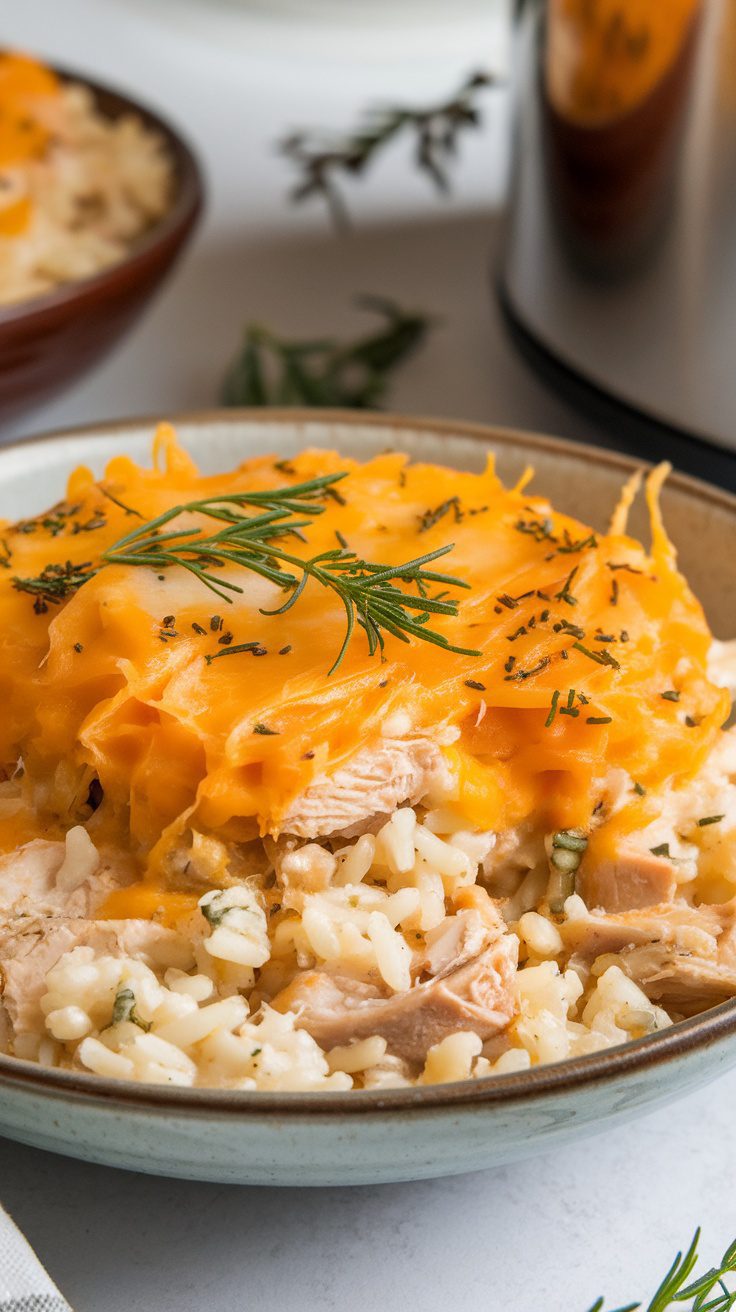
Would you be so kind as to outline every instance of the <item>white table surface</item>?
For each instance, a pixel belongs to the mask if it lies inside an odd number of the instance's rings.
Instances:
[[[490,421],[609,441],[540,385],[509,346],[489,290],[504,190],[507,114],[505,93],[489,93],[486,128],[463,143],[453,198],[444,202],[406,167],[406,153],[397,147],[367,181],[349,189],[357,226],[351,237],[335,240],[318,205],[292,210],[283,201],[290,176],[271,143],[295,124],[341,125],[371,99],[435,99],[476,65],[505,59],[499,16],[469,0],[452,0],[452,26],[416,29],[393,18],[386,46],[357,24],[320,33],[298,17],[282,21],[261,2],[259,15],[244,20],[212,3],[206,22],[194,0],[25,0],[3,14],[3,39],[128,87],[183,125],[206,163],[210,193],[207,217],[185,261],[146,319],[103,366],[59,399],[0,431],[0,439],[99,418],[210,407],[244,321],[257,318],[290,335],[355,331],[364,320],[349,304],[356,291],[381,291],[437,314],[443,321],[427,348],[403,370],[390,396],[395,409]],[[232,1309],[334,1309],[445,1312],[470,1306],[488,1312],[584,1312],[602,1291],[616,1304],[649,1295],[674,1253],[702,1222],[705,1256],[713,1259],[736,1233],[734,1177],[736,1074],[631,1126],[520,1165],[447,1181],[346,1190],[272,1191],[152,1179],[76,1163],[6,1142],[0,1143],[0,1196],[78,1312],[228,1312]]]

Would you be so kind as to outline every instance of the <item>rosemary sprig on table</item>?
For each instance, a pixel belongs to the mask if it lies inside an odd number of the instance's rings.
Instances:
[[[332,339],[300,340],[284,339],[263,326],[251,324],[246,330],[242,348],[228,370],[222,389],[222,403],[229,406],[261,406],[300,405],[317,407],[376,408],[384,397],[390,376],[399,365],[418,349],[433,324],[430,318],[422,313],[404,310],[388,298],[364,295],[357,299],[358,304],[383,316],[386,325],[373,333],[343,344]]]
[[[467,77],[455,94],[447,100],[425,108],[391,105],[370,111],[356,128],[345,136],[303,131],[293,132],[279,143],[280,152],[296,167],[299,177],[289,195],[293,201],[300,202],[316,195],[325,199],[336,227],[348,227],[348,211],[335,179],[339,176],[362,175],[381,151],[402,134],[414,137],[416,166],[430,177],[440,192],[449,191],[448,166],[457,152],[459,133],[482,123],[477,94],[498,80],[487,72],[479,71]]]
[[[290,594],[283,605],[263,615],[283,614],[297,602],[310,578],[338,595],[346,613],[346,630],[342,645],[329,673],[333,673],[343,660],[357,623],[365,630],[370,655],[384,650],[386,632],[407,643],[413,637],[458,654],[479,655],[476,651],[452,645],[446,637],[428,626],[431,615],[458,615],[458,601],[428,596],[429,585],[469,588],[463,580],[425,568],[452,550],[452,543],[397,566],[386,566],[366,561],[342,546],[305,559],[286,550],[280,545],[287,536],[305,540],[303,532],[312,518],[325,510],[318,499],[337,495],[334,485],[348,475],[337,472],[301,484],[264,491],[225,494],[176,505],[153,520],[141,524],[104,551],[95,562],[50,564],[36,578],[13,577],[15,589],[33,596],[44,608],[65,600],[108,565],[143,566],[158,571],[177,566],[186,569],[223,601],[232,603],[232,593],[242,594],[244,589],[230,578],[221,577],[217,571],[234,565],[260,575]],[[181,526],[162,532],[174,519],[194,515],[217,521],[223,526],[209,534],[202,528]],[[402,590],[397,583],[415,584],[416,592]],[[261,512],[251,516],[242,513],[246,506]]]
[[[698,1228],[686,1253],[678,1252],[670,1268],[652,1298],[646,1306],[646,1312],[665,1312],[677,1305],[688,1304],[689,1312],[727,1312],[736,1306],[736,1289],[729,1290],[724,1278],[730,1274],[736,1273],[736,1240],[731,1244],[724,1254],[718,1267],[712,1267],[702,1275],[687,1283],[697,1263],[700,1232]],[[636,1312],[645,1306],[640,1302],[633,1302],[610,1312]],[[594,1303],[588,1312],[606,1312],[602,1296]]]

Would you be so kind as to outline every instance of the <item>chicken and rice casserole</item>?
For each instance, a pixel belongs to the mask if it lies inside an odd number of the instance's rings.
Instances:
[[[65,501],[34,518],[3,527],[0,579],[0,744],[0,1051],[41,1064],[137,1081],[250,1090],[373,1089],[493,1076],[596,1051],[650,1034],[736,994],[736,738],[727,725],[736,665],[734,646],[713,640],[700,606],[680,574],[657,507],[663,468],[645,479],[652,529],[650,549],[627,534],[627,514],[641,480],[630,480],[604,534],[555,510],[523,480],[507,490],[490,465],[481,475],[413,463],[393,452],[361,464],[326,450],[249,460],[232,473],[203,477],[164,424],[155,437],[153,469],[117,456],[99,483],[84,467],[72,473]]]

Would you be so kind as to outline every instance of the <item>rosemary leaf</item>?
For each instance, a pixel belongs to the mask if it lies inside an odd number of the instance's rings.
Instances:
[[[115,996],[110,1024],[114,1025],[125,1022],[131,1022],[146,1032],[151,1029],[151,1023],[140,1019],[136,1010],[136,999],[134,991],[128,986],[121,986]]]
[[[698,1227],[687,1251],[678,1253],[654,1294],[646,1306],[646,1312],[666,1312],[676,1307],[685,1312],[728,1312],[736,1306],[736,1290],[726,1282],[726,1278],[736,1273],[736,1241],[728,1247],[717,1267],[712,1267],[700,1276],[687,1283],[698,1261],[698,1246],[701,1232]],[[634,1312],[645,1307],[642,1302],[632,1302],[616,1309],[615,1312]],[[599,1297],[588,1312],[607,1312],[603,1297]]]

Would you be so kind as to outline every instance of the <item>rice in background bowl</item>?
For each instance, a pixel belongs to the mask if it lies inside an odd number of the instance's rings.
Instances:
[[[60,80],[55,73],[24,55],[0,54],[0,305],[9,305],[40,296],[65,283],[87,278],[124,260],[134,242],[168,211],[174,188],[173,165],[162,136],[132,113],[109,119],[97,109],[93,92],[78,82]]]

